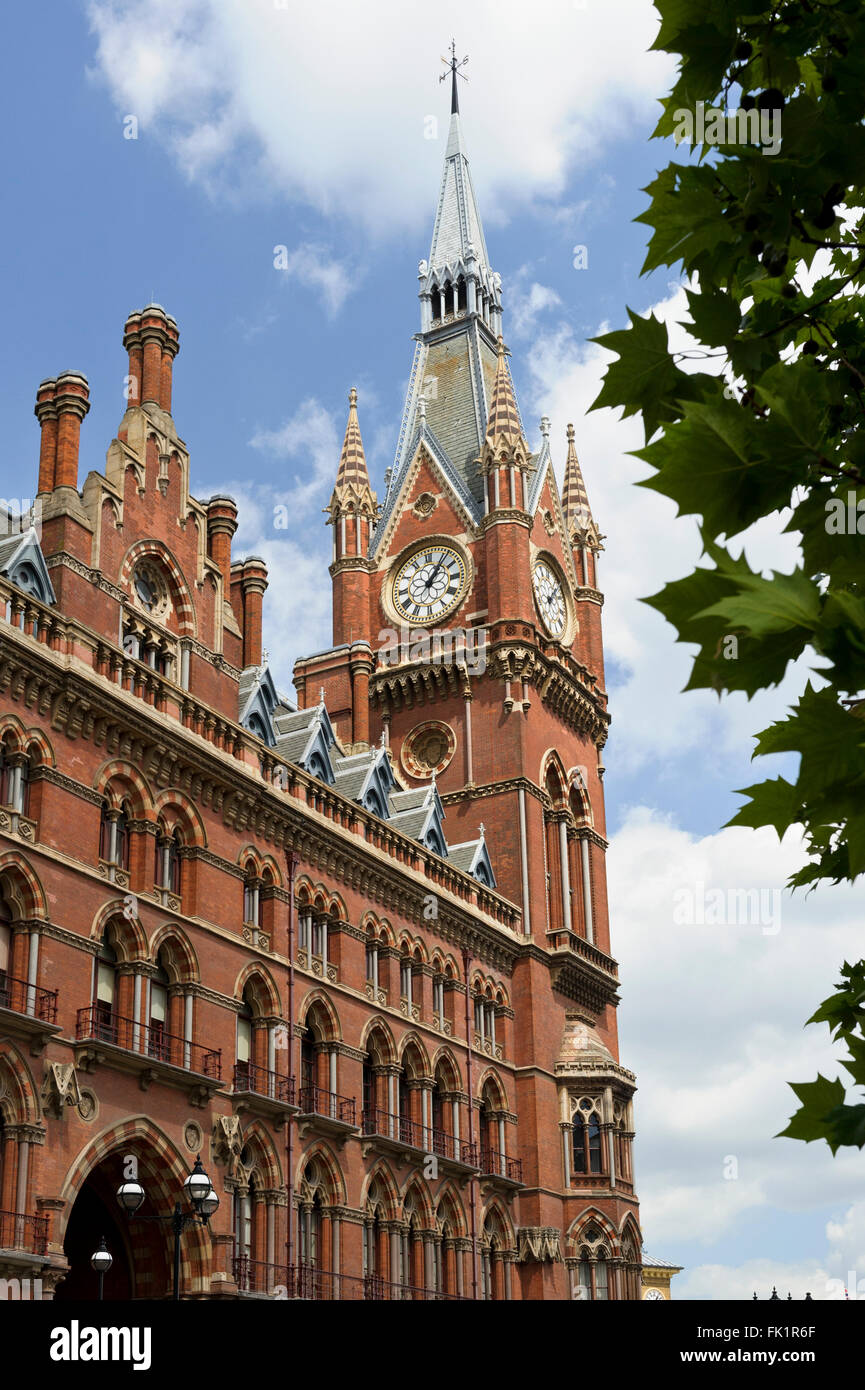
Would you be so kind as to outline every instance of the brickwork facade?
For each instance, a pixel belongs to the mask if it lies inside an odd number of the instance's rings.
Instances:
[[[201,502],[189,495],[189,456],[172,418],[172,370],[180,339],[175,321],[155,304],[128,317],[129,403],[102,473],[78,479],[78,431],[89,401],[87,380],[69,372],[38,387],[42,586],[28,587],[9,562],[0,574],[0,1237],[0,1276],[41,1279],[44,1298],[95,1297],[89,1259],[104,1234],[115,1258],[105,1297],[162,1297],[171,1293],[171,1230],[122,1214],[114,1192],[136,1170],[151,1212],[169,1213],[199,1154],[220,1202],[208,1225],[192,1224],[182,1235],[181,1286],[185,1298],[452,1299],[638,1299],[641,1237],[632,1166],[634,1076],[617,1059],[618,972],[611,950],[606,891],[602,752],[608,727],[596,568],[601,539],[587,510],[558,495],[547,442],[533,455],[524,438],[500,334],[501,284],[472,245],[442,279],[435,244],[421,284],[425,392],[409,399],[402,457],[381,507],[368,481],[354,392],[328,520],[333,529],[334,647],[296,664],[298,710],[322,703],[346,757],[384,748],[399,789],[438,788],[451,849],[446,855],[292,757],[241,713],[243,682],[259,678],[266,569],[259,559],[231,557],[237,510],[230,497]],[[469,486],[441,455],[445,404],[464,332],[480,343],[473,377],[481,429]],[[454,113],[438,226],[447,227],[449,186],[466,199],[459,115]],[[427,397],[437,403],[436,430],[426,428]],[[487,853],[496,884],[477,865]]]

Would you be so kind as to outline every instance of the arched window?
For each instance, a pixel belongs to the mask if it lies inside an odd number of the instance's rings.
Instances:
[[[380,1298],[384,1290],[379,1286],[390,1278],[390,1247],[389,1232],[386,1227],[387,1209],[380,1179],[376,1178],[372,1185],[367,1199],[364,1226],[363,1268],[367,1298]]]
[[[168,1030],[169,991],[170,979],[165,966],[163,953],[160,949],[157,959],[157,971],[150,984],[150,1012],[148,1038],[148,1054],[163,1061],[170,1061],[170,1043],[167,1036]]]
[[[237,1022],[236,1049],[236,1089],[253,1089],[252,1080],[253,1052],[253,1008],[249,993],[249,985],[244,990]]]
[[[599,1101],[589,1098],[583,1098],[573,1116],[573,1169],[575,1174],[600,1174],[604,1171],[603,1160],[601,1118],[599,1112]]]
[[[609,1252],[603,1241],[603,1233],[599,1228],[590,1225],[582,1234],[577,1272],[581,1300],[590,1301],[607,1301],[610,1297],[610,1281],[608,1264]]]
[[[4,900],[0,897],[0,1007],[10,1007],[11,992],[8,981],[12,968],[12,917]]]
[[[181,892],[181,860],[179,851],[183,842],[179,827],[170,832],[165,821],[159,819],[155,850],[155,882],[157,886],[178,896]]]
[[[100,830],[100,859],[108,865],[124,870],[129,870],[129,805],[124,801],[118,810],[112,809],[106,800],[102,807]]]
[[[440,973],[440,966],[437,966],[437,973],[433,976],[432,991],[432,1010],[435,1021],[441,1026],[445,1016],[445,1004],[444,975]]]
[[[260,882],[254,864],[249,862],[245,872],[243,896],[243,919],[244,923],[261,927],[261,921]]]
[[[116,1033],[115,1012],[117,953],[110,939],[108,928],[103,933],[95,965],[95,993],[93,1026],[94,1036],[108,1042],[115,1041]]]
[[[411,1007],[412,1001],[412,961],[407,947],[403,947],[400,962],[400,995]]]

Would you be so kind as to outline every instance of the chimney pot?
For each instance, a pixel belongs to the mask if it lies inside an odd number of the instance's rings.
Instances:
[[[57,414],[57,432],[53,487],[67,486],[77,489],[81,422],[89,411],[89,387],[86,375],[72,370],[61,373],[56,379],[53,406]]]

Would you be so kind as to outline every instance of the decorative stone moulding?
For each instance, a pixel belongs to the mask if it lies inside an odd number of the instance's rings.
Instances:
[[[403,767],[410,776],[420,780],[427,780],[434,771],[437,776],[448,766],[456,751],[456,734],[449,725],[440,721],[428,721],[415,727],[403,742],[400,757]]]

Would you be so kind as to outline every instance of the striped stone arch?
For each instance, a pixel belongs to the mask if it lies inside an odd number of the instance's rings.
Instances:
[[[420,1068],[416,1075],[428,1078],[431,1074],[429,1056],[426,1046],[420,1036],[413,1030],[403,1035],[399,1042],[398,1053],[398,1059],[401,1065],[405,1066],[407,1058],[413,1051],[419,1060]]]
[[[50,767],[56,767],[56,759],[53,747],[49,740],[41,729],[33,727],[24,731],[23,739],[24,747],[28,757],[37,761],[39,765]]]
[[[21,720],[11,713],[7,713],[0,716],[0,741],[7,743],[15,753],[24,751],[24,726]]]
[[[7,1125],[26,1123],[31,1124],[39,1123],[41,1118],[41,1103],[31,1070],[23,1055],[11,1040],[4,1039],[0,1053],[0,1114]]]
[[[205,825],[199,809],[188,795],[176,788],[168,788],[160,792],[154,803],[155,818],[164,820],[170,830],[179,827],[183,833],[184,844],[200,848],[207,848],[207,837]]]
[[[106,798],[112,808],[119,809],[122,800],[129,799],[136,819],[153,820],[155,803],[153,792],[146,778],[132,763],[121,759],[113,759],[104,763],[97,772],[92,786]]]
[[[368,1209],[377,1196],[383,1207],[386,1220],[399,1220],[401,1215],[401,1201],[398,1187],[388,1164],[384,1159],[380,1159],[366,1177],[361,1190],[361,1209]]]
[[[383,1054],[381,1059],[384,1064],[393,1064],[397,1059],[397,1051],[392,1031],[387,1021],[383,1017],[375,1016],[366,1022],[359,1045],[361,1051],[369,1052],[372,1044],[380,1040]]]
[[[448,1180],[437,1196],[435,1217],[437,1227],[441,1230],[446,1220],[450,1220],[452,1227],[452,1234],[454,1238],[465,1238],[468,1233],[467,1223],[464,1208],[457,1191],[451,1180]]]
[[[512,1222],[504,1205],[498,1197],[494,1197],[482,1207],[480,1219],[481,1242],[484,1238],[485,1227],[488,1220],[493,1224],[498,1224],[504,1239],[505,1248],[512,1251],[516,1246],[516,1237]]]
[[[348,910],[344,901],[338,893],[332,893],[328,906],[329,915],[345,922],[349,920]]]
[[[191,1169],[191,1165],[178,1149],[149,1117],[138,1114],[100,1132],[79,1154],[69,1170],[60,1194],[65,1204],[58,1223],[58,1242],[63,1242],[74,1202],[90,1174],[106,1159],[113,1155],[134,1155],[138,1161],[139,1180],[145,1188],[146,1200],[143,1210],[148,1213],[168,1213],[173,1209],[177,1196]],[[181,1243],[181,1291],[188,1294],[210,1294],[211,1245],[210,1236],[200,1224],[192,1223],[184,1233]],[[166,1244],[166,1260],[170,1262],[172,1235],[159,1222]]]
[[[298,1013],[298,1026],[307,1027],[309,1018],[314,1009],[319,1018],[323,1016],[327,1019],[326,1036],[326,1041],[337,1041],[342,1039],[342,1032],[338,1014],[330,998],[319,989],[314,988],[306,995],[301,1004]]]
[[[282,1166],[272,1136],[261,1121],[256,1119],[245,1130],[243,1136],[243,1146],[240,1157],[242,1164],[250,1169],[260,1186],[269,1190],[280,1190],[284,1184]]]
[[[434,1078],[440,1067],[449,1073],[449,1088],[462,1092],[462,1077],[460,1068],[452,1049],[445,1045],[440,1045],[431,1059],[431,1073]]]
[[[347,1200],[345,1182],[339,1162],[328,1144],[321,1140],[299,1155],[296,1171],[295,1188],[296,1192],[303,1194],[306,1183],[305,1175],[308,1167],[317,1163],[325,1176],[327,1188],[327,1199],[326,1206],[344,1206]]]
[[[320,886],[313,883],[309,876],[304,874],[295,880],[295,892],[296,902],[299,907],[303,907],[311,904],[317,892],[320,892]]]
[[[431,1196],[426,1182],[414,1172],[408,1178],[405,1184],[402,1195],[402,1208],[401,1215],[403,1220],[407,1220],[407,1213],[406,1209],[413,1196],[417,1199],[418,1212],[422,1219],[422,1229],[435,1231],[435,1211]]]
[[[125,898],[117,898],[106,901],[97,912],[91,925],[90,936],[91,940],[100,941],[106,929],[111,926],[116,945],[124,962],[149,960],[149,952],[147,938],[140,920],[133,906],[135,900],[132,894]]]
[[[396,935],[393,926],[387,918],[382,918],[379,923],[377,935],[379,940],[385,939],[388,946],[394,946],[396,942]]]
[[[252,994],[260,1016],[280,1016],[280,998],[277,986],[269,970],[260,962],[251,962],[243,970],[236,980],[233,996],[238,1000],[242,999],[247,986],[253,984]]]
[[[178,924],[166,923],[159,927],[151,938],[149,951],[150,959],[155,962],[161,949],[167,959],[169,975],[175,974],[172,983],[200,983],[200,972],[196,954],[185,932]]]
[[[194,637],[197,633],[197,623],[194,606],[186,579],[180,566],[168,547],[154,538],[145,538],[133,544],[127,553],[120,568],[119,584],[130,592],[134,568],[143,558],[156,559],[166,572],[177,618],[180,634]]]
[[[594,826],[594,819],[592,806],[584,771],[580,766],[571,767],[568,777],[568,800],[571,811],[578,825],[582,824],[590,826]]]
[[[559,785],[561,798],[566,801],[568,790],[568,777],[560,755],[555,747],[546,751],[542,758],[539,773],[539,784],[542,791],[547,791],[547,783],[552,775]]]
[[[566,1243],[573,1248],[565,1253],[578,1255],[581,1244],[585,1242],[585,1231],[594,1225],[599,1228],[611,1256],[619,1254],[619,1237],[614,1224],[600,1209],[593,1205],[582,1211],[573,1221],[567,1232]]]
[[[254,845],[246,844],[239,852],[236,859],[236,863],[247,872],[251,868],[256,877],[260,877],[263,862],[262,857]]]
[[[13,915],[18,918],[48,920],[48,915],[45,895],[40,880],[27,860],[18,851],[10,850],[0,856],[0,887],[13,909]]]
[[[482,1098],[486,1087],[491,1086],[496,1096],[496,1110],[507,1111],[508,1105],[506,1092],[498,1072],[493,1067],[487,1067],[479,1078],[477,1089],[477,1097]]]
[[[623,1218],[619,1231],[619,1239],[622,1246],[628,1238],[633,1242],[634,1248],[639,1259],[643,1243],[641,1231],[633,1215],[629,1211]]]
[[[273,855],[265,854],[262,859],[261,875],[265,882],[279,888],[283,887],[283,876],[277,860]]]

